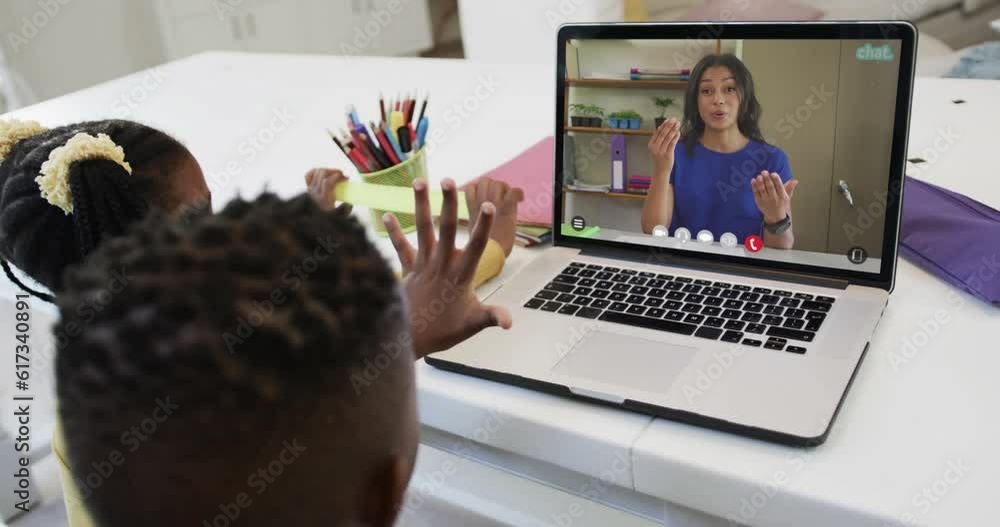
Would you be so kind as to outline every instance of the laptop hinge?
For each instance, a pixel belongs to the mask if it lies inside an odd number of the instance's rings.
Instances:
[[[850,284],[847,280],[811,274],[760,268],[742,265],[718,262],[713,262],[700,259],[681,256],[661,254],[652,255],[647,252],[639,255],[632,251],[614,248],[602,247],[586,247],[581,249],[581,254],[588,256],[630,261],[636,263],[677,267],[701,271],[708,271],[746,277],[845,290]]]

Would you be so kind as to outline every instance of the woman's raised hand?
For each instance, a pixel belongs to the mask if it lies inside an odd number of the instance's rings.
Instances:
[[[680,122],[674,118],[670,118],[665,121],[657,128],[648,144],[648,148],[653,159],[654,163],[654,177],[668,177],[673,168],[674,158],[674,150],[680,138]]]
[[[772,224],[782,221],[786,215],[791,213],[791,201],[794,191],[800,180],[792,179],[787,183],[782,183],[779,173],[769,172],[765,170],[751,180],[751,184],[756,204],[763,215],[765,223]]]

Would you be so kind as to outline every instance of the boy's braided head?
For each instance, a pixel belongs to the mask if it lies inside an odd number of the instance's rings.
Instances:
[[[156,213],[124,236],[107,241],[82,264],[69,272],[58,302],[63,317],[55,331],[74,336],[56,359],[60,410],[74,474],[99,525],[197,525],[219,513],[218,505],[232,502],[243,491],[255,502],[241,525],[294,524],[295,513],[304,521],[317,518],[307,505],[318,491],[330,514],[336,514],[336,500],[315,485],[333,486],[349,496],[351,466],[364,471],[368,461],[396,449],[412,396],[412,357],[409,350],[383,370],[366,391],[359,393],[353,381],[406,330],[403,304],[392,272],[357,221],[344,214],[323,212],[306,196],[287,201],[267,194],[252,202],[236,200],[218,214],[172,224]],[[95,487],[87,477],[117,449],[126,460]],[[254,474],[267,465],[279,466],[283,474],[266,493],[256,494]],[[286,463],[289,444],[306,448],[294,463]],[[125,284],[108,286],[113,275]]]

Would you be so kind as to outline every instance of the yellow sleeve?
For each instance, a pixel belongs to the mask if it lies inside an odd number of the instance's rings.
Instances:
[[[502,247],[495,241],[490,238],[485,248],[476,270],[473,280],[473,287],[477,288],[484,283],[497,276],[502,270],[506,259],[506,255]],[[396,273],[397,278],[402,278],[400,274]]]
[[[478,265],[473,281],[473,286],[477,288],[484,283],[500,274],[505,264],[506,255],[502,247],[495,240],[489,239]]]
[[[65,440],[61,427],[61,422],[57,419],[52,445],[54,454],[58,457],[60,477],[64,493],[65,506],[67,510],[68,522],[68,527],[93,527],[94,525],[85,506],[84,502],[67,460],[65,446]]]

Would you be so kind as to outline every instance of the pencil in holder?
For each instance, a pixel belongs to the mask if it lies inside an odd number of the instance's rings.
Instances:
[[[427,179],[426,148],[422,148],[410,158],[390,168],[375,172],[360,175],[364,182],[371,184],[406,187],[410,187],[413,181],[419,178]],[[374,229],[379,235],[388,235],[382,218],[387,211],[383,210],[371,209],[371,218]],[[416,226],[415,214],[395,214],[404,233],[414,232]]]

